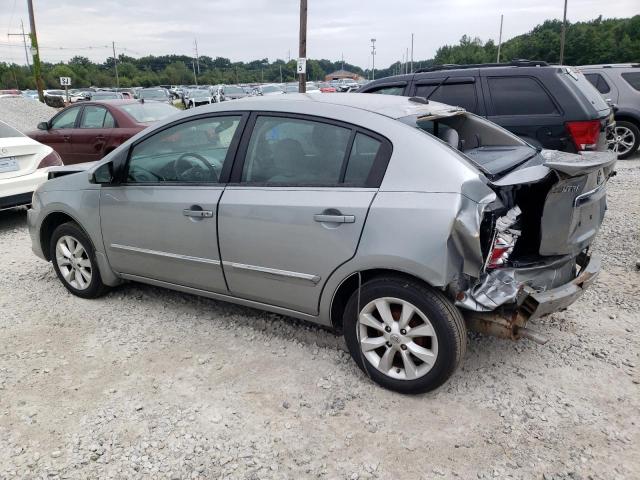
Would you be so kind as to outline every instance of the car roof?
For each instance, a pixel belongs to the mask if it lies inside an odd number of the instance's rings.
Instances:
[[[413,115],[428,116],[448,116],[454,112],[458,112],[464,109],[432,101],[425,102],[424,98],[412,97],[412,98],[390,95],[370,95],[359,93],[343,93],[335,95],[326,95],[293,93],[281,96],[249,97],[234,101],[233,109],[262,110],[268,110],[273,107],[282,108],[284,102],[300,102],[328,104],[362,110],[382,115],[394,119]],[[199,108],[198,112],[227,110],[233,108],[225,102]]]
[[[98,100],[94,100],[79,102],[73,105],[94,105],[92,104],[99,105],[107,105],[114,106],[125,105],[139,103],[141,101],[133,99],[114,99],[112,100],[106,100],[102,101]]]

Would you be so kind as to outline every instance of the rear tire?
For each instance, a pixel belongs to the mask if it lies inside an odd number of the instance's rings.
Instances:
[[[345,339],[352,357],[361,369],[375,382],[387,389],[406,394],[415,394],[430,391],[440,386],[448,380],[460,364],[465,353],[467,337],[465,323],[459,310],[441,293],[415,280],[394,276],[376,278],[362,285],[358,299],[358,291],[354,292],[348,302],[343,315],[343,327]]]
[[[75,295],[84,298],[97,298],[108,291],[108,287],[103,284],[97,264],[94,249],[90,240],[83,230],[74,222],[68,222],[57,227],[53,232],[50,243],[50,256],[56,273],[59,279],[68,290]]]
[[[613,137],[608,139],[608,144],[609,150],[616,152],[622,152],[618,154],[618,159],[624,160],[630,157],[636,153],[640,144],[640,130],[636,124],[623,120],[617,120],[614,130]]]

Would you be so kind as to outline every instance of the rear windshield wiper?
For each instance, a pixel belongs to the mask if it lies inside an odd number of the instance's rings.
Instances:
[[[447,76],[426,96],[426,100],[429,100],[434,93],[451,77],[449,76]]]

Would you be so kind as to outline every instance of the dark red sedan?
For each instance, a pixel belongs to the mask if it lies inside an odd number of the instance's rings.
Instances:
[[[130,138],[153,123],[178,112],[176,108],[165,103],[153,102],[141,102],[137,100],[113,100],[111,101],[88,101],[72,105],[60,111],[49,121],[38,124],[38,130],[28,133],[29,137],[53,148],[60,156],[66,165],[98,160]]]

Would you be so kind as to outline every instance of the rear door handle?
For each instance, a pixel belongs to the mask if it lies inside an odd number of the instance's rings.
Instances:
[[[209,218],[213,217],[213,211],[209,210],[198,210],[184,209],[183,211],[183,215],[190,217],[203,218]]]
[[[315,214],[313,219],[317,222],[324,223],[355,223],[355,215],[343,215],[321,214]]]

